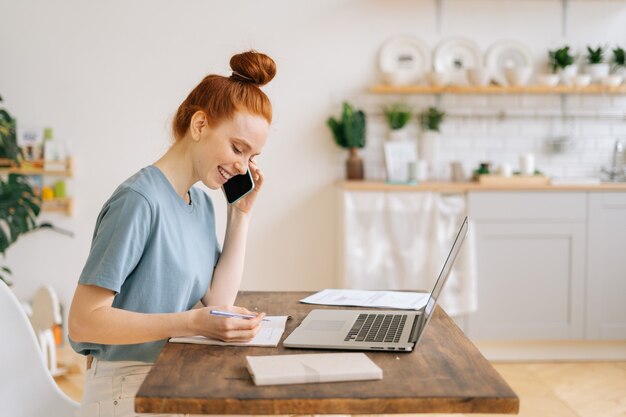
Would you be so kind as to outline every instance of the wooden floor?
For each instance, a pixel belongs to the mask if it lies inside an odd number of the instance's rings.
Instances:
[[[494,366],[520,397],[520,417],[626,417],[626,362],[573,362],[563,363],[548,362],[544,363],[494,363]],[[81,400],[84,377],[84,358],[66,349],[59,351],[59,362],[69,370],[65,375],[55,378],[63,391],[77,401]]]

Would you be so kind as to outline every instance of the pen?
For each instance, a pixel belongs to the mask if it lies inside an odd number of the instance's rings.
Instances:
[[[252,319],[257,317],[258,316],[245,314],[233,313],[224,311],[216,310],[210,310],[210,314],[213,315],[230,318]],[[270,320],[264,318],[262,321],[268,321]]]

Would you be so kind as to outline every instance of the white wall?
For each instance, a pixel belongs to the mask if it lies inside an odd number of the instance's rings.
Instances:
[[[497,39],[510,38],[525,42],[538,58],[566,42],[579,50],[587,44],[626,44],[626,1],[571,1],[568,36],[561,36],[560,1],[447,0],[441,33],[436,33],[434,1],[423,0],[266,0],[248,1],[198,0],[66,1],[2,0],[0,7],[0,92],[8,109],[22,123],[54,127],[55,135],[70,142],[76,161],[76,174],[71,183],[77,206],[73,218],[50,214],[42,216],[77,233],[73,240],[44,230],[24,237],[8,251],[6,262],[14,269],[14,289],[21,298],[28,298],[42,282],[55,286],[62,301],[68,305],[88,251],[93,227],[100,207],[119,183],[142,167],[156,160],[169,146],[169,121],[185,94],[207,73],[228,74],[228,60],[233,53],[252,48],[271,54],[278,64],[278,77],[265,89],[274,103],[275,119],[268,145],[259,159],[268,181],[254,212],[243,289],[313,290],[335,285],[336,246],[334,181],[342,177],[345,154],[335,146],[324,123],[329,114],[339,113],[338,102],[366,90],[377,81],[376,52],[386,38],[401,33],[417,36],[433,48],[442,38],[458,34],[474,39],[484,50]],[[212,193],[218,212],[218,229],[224,233],[224,203],[219,193]]]

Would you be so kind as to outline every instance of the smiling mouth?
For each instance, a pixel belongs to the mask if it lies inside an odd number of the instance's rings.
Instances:
[[[227,181],[231,178],[232,178],[232,175],[222,168],[223,167],[218,166],[218,171],[223,178]]]

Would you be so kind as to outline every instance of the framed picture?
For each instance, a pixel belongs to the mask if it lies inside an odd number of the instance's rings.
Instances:
[[[407,183],[415,181],[415,168],[418,159],[416,143],[405,141],[403,142],[388,142],[384,144],[385,163],[386,167],[387,181],[395,183]]]

